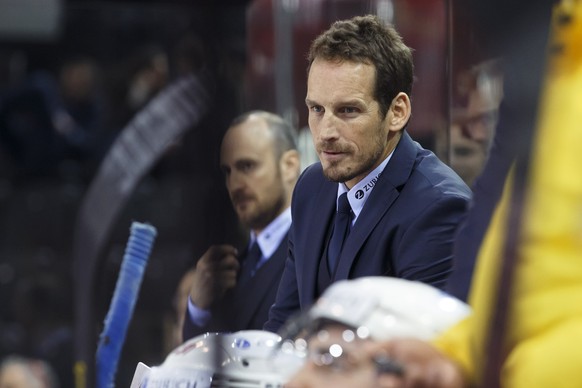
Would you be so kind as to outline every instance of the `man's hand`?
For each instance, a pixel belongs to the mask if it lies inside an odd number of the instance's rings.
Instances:
[[[456,363],[444,355],[428,342],[416,339],[395,339],[384,342],[370,342],[365,349],[369,356],[373,358],[387,358],[403,367],[401,373],[381,373],[378,380],[379,386],[384,388],[409,387],[420,388],[424,387],[437,388],[458,388],[466,386],[462,372]]]
[[[198,261],[194,272],[193,279],[189,295],[193,303],[200,309],[208,309],[230,289],[236,285],[237,274],[239,269],[239,263],[237,259],[238,252],[233,246],[227,245],[215,245],[210,247]]]

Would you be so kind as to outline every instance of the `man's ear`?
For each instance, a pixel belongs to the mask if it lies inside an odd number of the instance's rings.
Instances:
[[[408,95],[404,92],[400,92],[392,101],[388,114],[388,125],[390,131],[399,131],[403,129],[408,122],[410,118],[411,114],[411,103]]]
[[[282,174],[283,180],[294,185],[300,173],[300,158],[299,154],[297,150],[288,150],[283,153],[280,159],[280,167]]]

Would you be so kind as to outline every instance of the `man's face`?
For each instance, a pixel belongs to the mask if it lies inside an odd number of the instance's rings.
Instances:
[[[462,126],[454,122],[450,128],[450,164],[453,169],[468,185],[472,185],[475,180],[481,172],[487,159],[487,151],[482,144],[464,135],[462,130]]]
[[[501,96],[495,90],[474,88],[469,94],[467,107],[461,109],[459,113],[453,115],[453,121],[450,131],[451,152],[450,157],[451,166],[463,179],[470,186],[480,174],[486,162],[489,152],[497,123],[498,110]]]
[[[360,339],[355,336],[354,331],[341,325],[331,325],[322,330],[320,330],[308,340],[307,357],[304,364],[285,386],[289,388],[325,388],[330,387],[339,388],[348,387],[369,388],[378,386],[378,371],[371,359],[362,355],[361,347],[367,340]]]
[[[316,150],[323,167],[324,176],[335,182],[344,182],[350,188],[362,179],[372,170],[391,152],[395,145],[389,141],[393,136],[386,125],[391,114],[390,110],[385,117],[381,117],[379,104],[374,98],[375,68],[371,65],[347,61],[339,62],[331,62],[316,58],[311,66],[308,77],[306,103],[309,110],[308,120]]]
[[[225,181],[232,204],[241,222],[250,229],[261,230],[283,211],[287,202],[285,187],[281,172],[280,162],[276,159],[272,135],[268,129],[264,120],[252,115],[248,120],[236,126],[230,128],[225,135],[221,148],[221,167],[225,175]]]
[[[500,97],[494,91],[475,89],[470,92],[467,107],[467,116],[462,124],[462,131],[465,136],[480,144],[488,152],[496,128],[498,112],[500,101]]]

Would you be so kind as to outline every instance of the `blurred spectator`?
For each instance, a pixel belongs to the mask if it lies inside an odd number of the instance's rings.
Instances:
[[[55,374],[50,365],[46,362],[39,359],[34,359],[15,356],[8,356],[0,364],[0,388],[57,388],[59,385]]]
[[[63,276],[45,271],[19,278],[15,286],[12,301],[12,311],[13,321],[3,325],[0,339],[3,348],[7,348],[13,353],[23,354],[45,360],[51,365],[63,386],[72,386],[72,330],[69,323],[72,319],[71,314],[71,304],[69,288],[63,280]]]
[[[223,117],[219,119],[216,115],[223,102],[228,100],[221,98],[221,104],[211,104],[209,111],[195,127],[187,131],[169,147],[164,156],[158,162],[152,171],[152,175],[173,174],[184,172],[190,174],[194,173],[199,175],[211,173],[219,173],[218,169],[200,169],[200,166],[206,164],[210,158],[215,156],[211,154],[218,149],[224,129],[228,125],[226,121],[222,124],[220,120],[230,120],[233,115],[226,115],[225,110],[220,113]],[[213,96],[216,92],[218,79],[215,72],[218,69],[209,69],[211,63],[215,65],[208,49],[200,38],[196,34],[189,33],[181,37],[169,51],[169,71],[168,76],[175,80],[185,76],[194,75],[202,81]]]
[[[500,62],[496,60],[491,60],[479,64],[459,76],[456,87],[457,99],[457,106],[453,108],[451,124],[448,137],[449,143],[447,148],[445,133],[441,134],[437,140],[438,153],[442,155],[448,147],[449,151],[449,158],[451,166],[470,187],[482,171],[488,157],[498,118],[498,112],[502,97],[502,75]]]
[[[60,169],[67,167],[65,161],[73,161],[79,164],[98,157],[99,138],[102,127],[104,111],[104,102],[99,91],[99,69],[96,63],[87,58],[78,58],[65,61],[56,75],[44,70],[33,72],[20,83],[5,91],[0,100],[0,145],[9,157],[17,176],[38,176],[58,174]]]
[[[92,60],[88,58],[79,58],[66,62],[62,67],[59,74],[60,95],[65,109],[60,111],[56,122],[57,131],[69,134],[69,140],[81,152],[91,156],[91,152],[99,152],[95,156],[100,157],[103,151],[100,136],[103,130],[104,120],[107,113],[103,95],[99,85],[101,81],[101,71],[98,65]]]
[[[108,125],[116,132],[125,126],[137,112],[141,109],[160,91],[167,85],[170,78],[169,58],[166,49],[152,42],[143,44],[132,51],[115,66],[110,74],[110,97],[115,110]]]
[[[182,37],[175,46],[172,51],[172,55],[170,58],[170,64],[175,76],[182,76],[202,71],[208,64],[209,53],[201,39],[196,34],[189,33]]]
[[[169,77],[169,67],[167,54],[164,50],[154,46],[144,48],[138,52],[135,58],[135,66],[129,85],[126,96],[126,102],[131,111],[136,111],[141,108],[167,84]]]

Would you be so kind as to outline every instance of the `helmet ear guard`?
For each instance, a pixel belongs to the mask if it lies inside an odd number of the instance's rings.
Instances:
[[[208,388],[214,387],[237,388],[273,388],[282,387],[289,376],[295,369],[291,370],[289,364],[282,369],[277,368],[272,361],[272,356],[281,338],[276,334],[270,332],[255,330],[249,330],[232,333],[207,333],[189,340],[175,349],[169,354],[161,365],[153,367],[143,373],[141,379],[137,377],[139,385],[132,384],[132,388],[142,387],[157,388],[185,387]],[[141,366],[138,365],[134,378],[134,382]],[[298,364],[299,359],[291,360]]]

